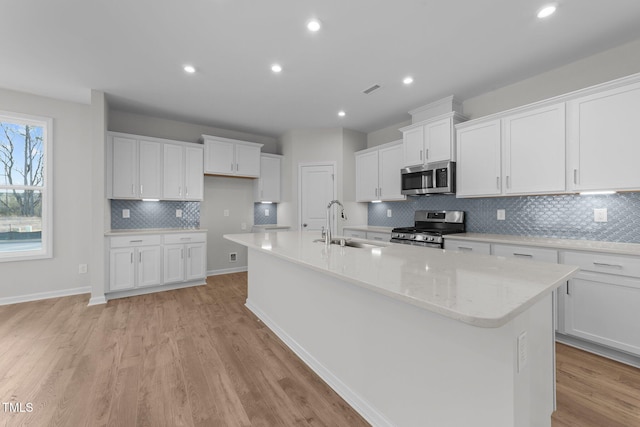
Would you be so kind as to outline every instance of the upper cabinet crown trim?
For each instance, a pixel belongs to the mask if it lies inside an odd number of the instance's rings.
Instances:
[[[402,132],[428,124],[444,119],[449,118],[453,118],[454,125],[459,122],[463,122],[469,119],[467,117],[457,112],[450,112],[426,119],[398,129],[398,130]]]
[[[202,142],[189,142],[185,141],[162,138],[148,136],[135,134],[131,134],[122,132],[111,131],[107,131],[107,136],[118,137],[142,140],[159,143],[166,144],[186,145],[190,145],[202,147]]]
[[[587,87],[549,98],[527,104],[484,116],[472,119],[455,125],[456,129],[462,129],[485,121],[489,121],[543,107],[555,104],[572,101],[579,98],[609,90],[626,86],[636,83],[640,83],[640,73],[636,73],[625,77]]]
[[[247,145],[251,145],[261,147],[265,146],[264,145],[264,144],[246,141],[234,139],[215,136],[207,135],[203,134],[199,140],[199,142],[204,143],[204,141],[209,140],[213,140],[232,143],[236,144]]]

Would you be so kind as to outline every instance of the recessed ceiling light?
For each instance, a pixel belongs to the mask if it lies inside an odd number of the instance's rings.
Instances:
[[[407,85],[411,84],[414,81],[412,77],[408,76],[404,78],[403,81],[404,84]]]
[[[314,32],[320,31],[321,25],[320,21],[316,19],[312,19],[307,23],[307,27],[309,31]]]
[[[342,117],[346,116],[346,112],[343,110],[342,110],[338,112],[338,116]]]
[[[275,73],[279,73],[283,70],[282,69],[281,65],[277,64],[273,64],[271,67],[271,70]]]
[[[556,5],[548,5],[539,10],[539,11],[537,15],[538,18],[545,18],[553,14],[556,10]]]
[[[195,73],[196,70],[194,66],[190,65],[185,65],[183,68],[185,72],[190,73]]]

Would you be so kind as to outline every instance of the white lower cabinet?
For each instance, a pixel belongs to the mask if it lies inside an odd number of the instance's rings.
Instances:
[[[481,254],[489,255],[491,252],[491,244],[489,243],[474,241],[469,241],[454,239],[445,239],[444,244],[444,249],[447,250],[463,252],[471,252]]]
[[[110,248],[110,271],[109,290],[114,291],[132,289],[140,287],[161,285],[162,281],[161,270],[161,255],[160,236],[131,236],[111,237]]]
[[[391,238],[391,233],[366,231],[366,239],[370,240],[374,240],[381,241],[389,242]]]
[[[640,356],[640,309],[640,260],[636,257],[566,251],[561,256],[563,263],[577,265],[581,268],[580,272],[568,282],[564,295],[564,333],[619,350]]]
[[[206,233],[186,233],[184,234],[173,234],[164,236],[164,245],[163,249],[164,257],[164,283],[175,283],[200,279],[206,277]]]
[[[367,238],[367,234],[366,231],[361,230],[357,230],[345,228],[343,230],[343,234],[347,237],[351,237],[365,239]]]
[[[491,253],[497,256],[510,257],[544,262],[557,263],[558,261],[558,254],[557,250],[545,248],[497,244],[491,244]]]

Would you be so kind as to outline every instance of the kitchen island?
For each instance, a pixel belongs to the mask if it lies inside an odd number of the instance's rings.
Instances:
[[[554,402],[554,337],[551,292],[574,274],[577,267],[455,252],[388,243],[363,248],[331,246],[316,241],[318,233],[274,232],[266,233],[226,235],[227,239],[248,247],[248,297],[246,305],[322,378],[374,426],[550,426]]]

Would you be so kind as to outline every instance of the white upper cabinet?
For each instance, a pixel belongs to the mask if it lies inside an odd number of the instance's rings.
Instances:
[[[459,126],[457,130],[458,159],[457,166],[457,196],[462,197],[497,196],[502,195],[559,193],[566,191],[565,178],[565,103],[560,103],[475,123],[468,122]]]
[[[280,201],[281,187],[281,160],[282,156],[273,154],[262,153],[260,159],[260,177],[254,184],[255,202],[262,202],[267,201],[276,203]]]
[[[121,199],[161,198],[161,178],[162,156],[161,146],[155,142],[139,139],[134,136],[129,137],[110,135],[108,139],[110,165],[108,171],[108,180],[111,187],[110,198]]]
[[[567,173],[567,179],[570,189],[575,191],[620,190],[640,190],[640,169],[637,162],[640,157],[640,125],[638,121],[640,106],[640,82],[602,91],[568,102],[569,132],[569,165]]]
[[[456,195],[461,197],[470,196],[491,196],[500,195],[502,191],[501,176],[501,130],[500,119],[468,126],[457,130],[457,186]]]
[[[442,116],[416,123],[400,129],[403,133],[403,167],[412,166],[441,161],[456,161],[456,152],[454,125],[462,121],[464,118],[456,113],[449,113]]]
[[[258,178],[260,175],[260,155],[262,144],[205,135],[202,135],[201,140],[203,141],[205,153],[204,173],[208,174],[240,176]]]
[[[197,144],[190,144],[193,146],[186,146],[170,144],[164,144],[164,163],[163,186],[163,200],[190,200],[197,201],[203,199],[203,148]]]
[[[377,200],[383,200],[387,201],[396,200],[403,200],[407,197],[401,194],[401,177],[400,170],[402,166],[403,158],[403,146],[401,140],[355,153],[356,171],[356,201],[361,202],[367,202]]]
[[[535,194],[564,192],[566,188],[565,181],[565,104],[561,103],[505,117],[502,121],[503,127],[503,188],[505,194]]]

